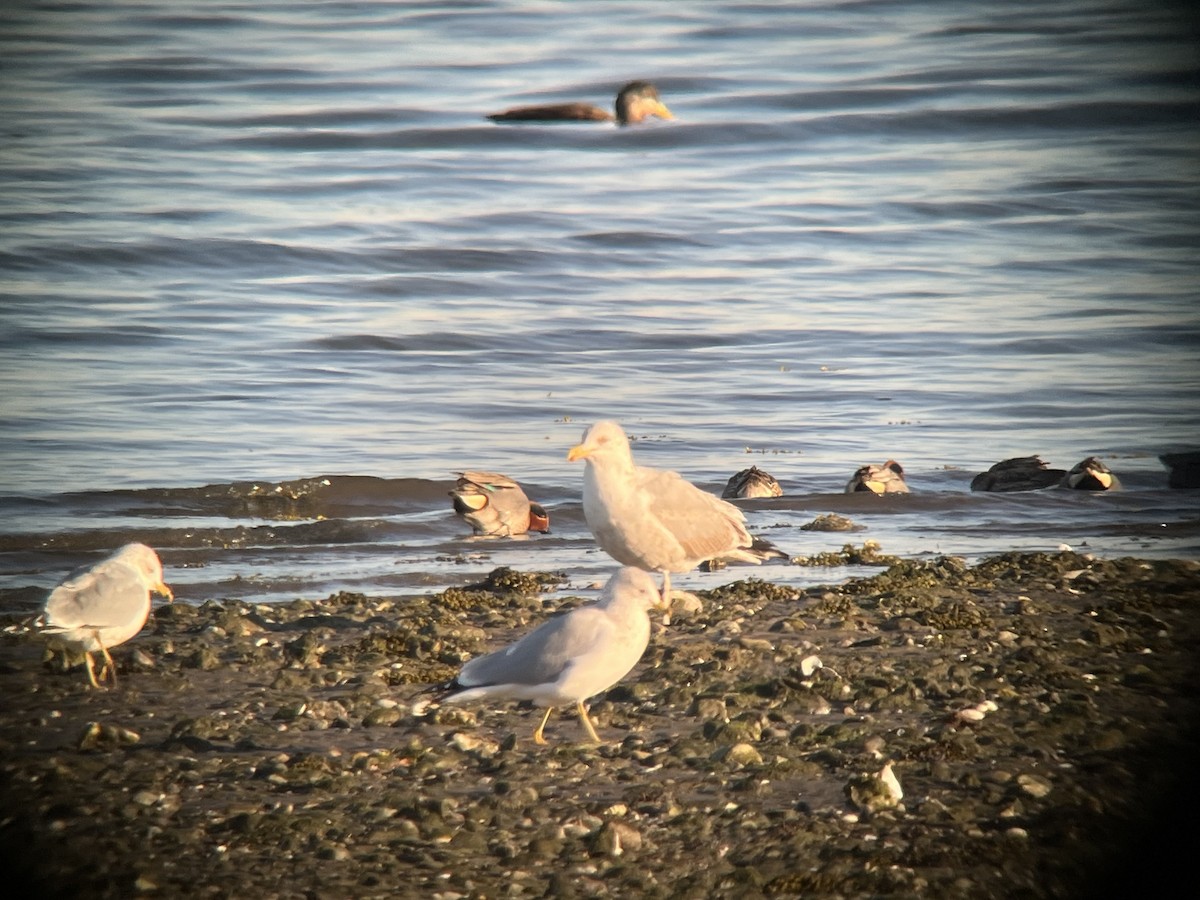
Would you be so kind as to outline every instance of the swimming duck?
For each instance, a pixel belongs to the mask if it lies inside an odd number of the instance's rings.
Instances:
[[[780,496],[784,493],[777,480],[768,473],[753,466],[737,473],[730,478],[721,496],[725,499],[775,497]]]
[[[634,81],[625,85],[617,95],[615,103],[615,115],[595,106],[580,102],[511,108],[499,113],[491,114],[485,117],[496,123],[530,121],[589,121],[616,122],[622,126],[640,123],[652,116],[662,119],[672,119],[673,115],[661,100],[657,88],[648,81]]]
[[[866,465],[859,468],[848,482],[845,489],[846,493],[870,491],[877,494],[890,493],[905,493],[910,492],[904,479],[904,473],[900,463],[890,459],[882,465]]]
[[[525,534],[529,531],[549,533],[549,515],[541,505],[531,502],[519,484],[506,476],[496,473],[469,471],[459,473],[455,488],[450,492],[455,512],[471,524],[475,535],[510,536]]]
[[[1105,464],[1095,457],[1088,457],[1073,467],[1063,478],[1060,483],[1063,487],[1077,490],[1100,491],[1119,490],[1121,486],[1119,479]]]
[[[1048,468],[1048,464],[1036,455],[1024,457],[1010,458],[993,465],[986,471],[976,475],[969,486],[972,491],[991,492],[1014,492],[1044,489],[1059,484],[1067,474],[1065,470]]]
[[[1159,459],[1169,471],[1168,483],[1170,487],[1183,489],[1200,487],[1200,451],[1185,451],[1160,455]]]

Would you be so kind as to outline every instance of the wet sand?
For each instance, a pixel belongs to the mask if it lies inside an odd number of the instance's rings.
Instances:
[[[1200,569],[1195,563],[1098,559],[1066,553],[996,556],[971,568],[955,558],[897,564],[843,585],[799,590],[749,578],[701,595],[702,609],[675,618],[626,680],[590,705],[603,745],[589,745],[572,711],[555,712],[543,748],[530,740],[539,712],[516,705],[437,708],[422,687],[453,675],[463,660],[509,640],[549,614],[536,589],[555,576],[496,570],[484,585],[401,603],[353,594],[265,607],[230,601],[159,608],[144,633],[115,652],[121,680],[113,690],[90,689],[82,670],[57,671],[9,616],[0,643],[1,843],[7,882],[40,897],[246,897],[265,898],[611,896],[1075,898],[1164,891],[1195,849]]]

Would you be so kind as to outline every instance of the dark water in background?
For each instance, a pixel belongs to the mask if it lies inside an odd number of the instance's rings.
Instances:
[[[797,554],[873,539],[900,556],[1086,546],[1103,555],[1200,556],[1200,494],[1169,490],[1157,453],[1200,446],[1200,41],[1188,5],[1121,2],[870,3],[158,3],[7,4],[0,14],[0,466],[0,606],[23,605],[73,566],[132,538],[158,546],[180,599],[289,599],[343,589],[401,593],[470,581],[497,565],[567,571],[577,589],[613,567],[593,546],[579,510],[580,470],[563,459],[587,422],[616,417],[636,436],[635,454],[717,491],[733,471],[756,462],[782,481],[788,496],[747,504],[752,527]],[[523,541],[468,541],[449,509],[450,472],[464,467],[505,471],[551,509],[554,534]],[[607,105],[619,84],[637,76],[655,80],[678,119],[625,130],[608,125],[494,126],[481,115],[518,103],[582,99]],[[1102,455],[1127,484],[1121,495],[971,495],[970,476],[1006,456],[1035,453],[1064,468],[1090,454]],[[859,464],[901,460],[914,494],[896,499],[838,494]],[[796,583],[836,580],[850,571],[775,568],[679,577],[680,586],[705,587],[753,574]],[[851,537],[798,530],[825,511],[844,513],[869,529]]]

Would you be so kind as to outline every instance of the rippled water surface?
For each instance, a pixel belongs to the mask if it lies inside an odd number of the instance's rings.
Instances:
[[[1200,76],[1195,23],[1181,4],[1117,2],[503,3],[11,3],[1,12],[0,403],[0,602],[24,602],[97,553],[136,537],[159,547],[180,599],[287,599],[342,589],[401,593],[473,580],[496,565],[566,571],[578,589],[614,565],[595,549],[580,513],[580,471],[563,457],[588,422],[615,417],[628,426],[639,461],[671,468],[717,492],[731,473],[755,462],[783,482],[785,497],[745,504],[753,527],[793,553],[814,553],[872,537],[900,556],[1077,546],[1108,555],[1200,556],[1196,492],[1169,489],[1158,453],[1200,447]],[[551,509],[553,534],[522,541],[470,541],[449,508],[450,473],[465,467],[506,472]],[[1122,494],[972,495],[970,477],[1001,458],[1034,453],[1062,468],[1095,453],[1123,477]],[[653,79],[677,118],[624,129],[610,124],[494,125],[482,116],[514,104],[582,100],[604,105],[632,78]],[[847,497],[839,491],[857,466],[901,459],[914,493],[900,498]],[[802,531],[800,526],[833,510],[868,528],[854,536]],[[792,582],[843,578],[847,571],[774,567],[753,573]],[[705,588],[751,572],[683,575],[681,585]]]

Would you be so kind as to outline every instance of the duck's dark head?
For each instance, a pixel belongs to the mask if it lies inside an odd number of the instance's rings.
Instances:
[[[663,119],[674,119],[673,115],[660,98],[658,90],[652,83],[645,81],[633,81],[623,87],[616,98],[615,111],[617,121],[619,125],[637,124],[652,116]]]

